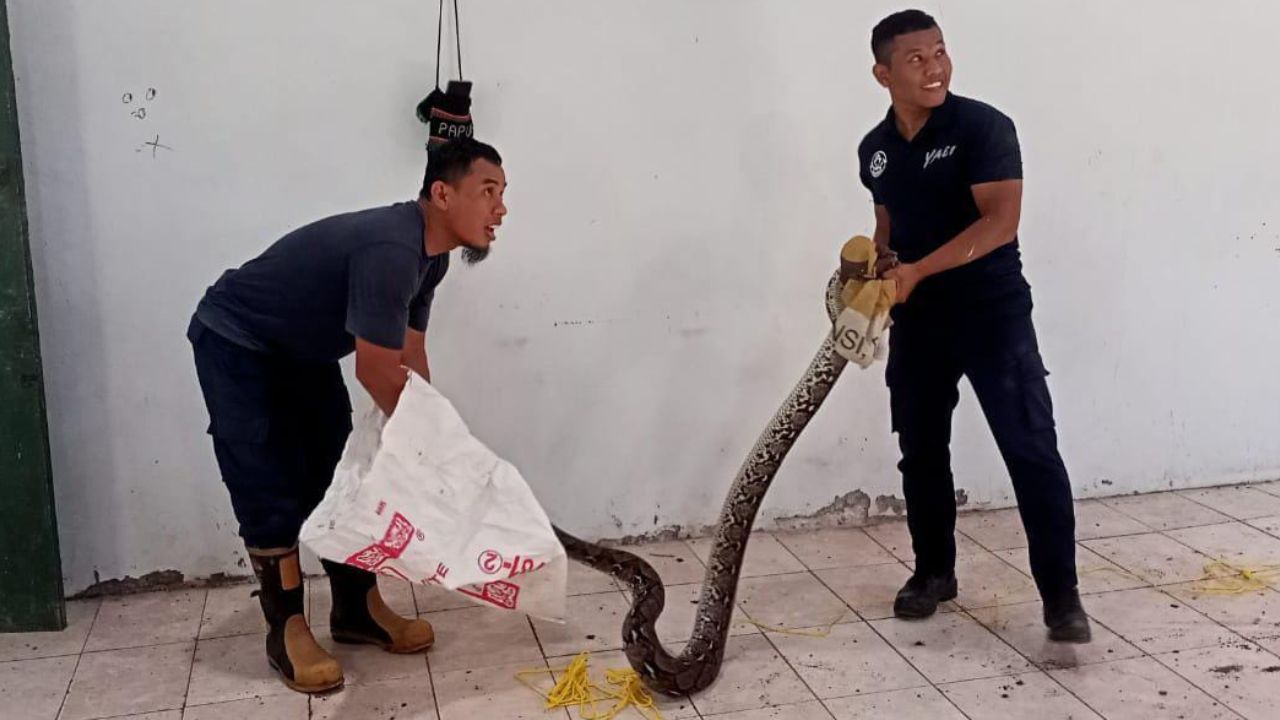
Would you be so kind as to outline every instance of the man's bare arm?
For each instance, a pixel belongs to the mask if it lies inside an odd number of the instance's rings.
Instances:
[[[954,238],[918,262],[901,265],[889,271],[886,276],[898,280],[898,302],[904,302],[921,280],[979,259],[1015,239],[1020,221],[1022,180],[1006,180],[972,186],[972,192],[981,217]]]
[[[429,382],[431,379],[426,344],[426,334],[408,327],[404,346],[402,353],[401,361],[404,366],[409,368]]]
[[[875,205],[874,209],[875,217],[875,227],[872,239],[876,247],[877,253],[876,272],[878,276],[897,264],[896,254],[890,249],[890,217],[886,205]]]
[[[389,417],[394,411],[407,380],[407,374],[401,363],[402,350],[379,346],[356,337],[355,377],[367,391],[381,410]]]

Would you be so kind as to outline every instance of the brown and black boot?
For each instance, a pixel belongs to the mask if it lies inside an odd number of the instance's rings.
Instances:
[[[338,661],[317,644],[306,622],[304,611],[304,590],[297,546],[290,548],[265,549],[248,548],[253,567],[260,584],[259,599],[269,628],[266,644],[267,659],[289,688],[302,693],[318,693],[342,687],[344,680],[343,671]]]
[[[375,574],[358,568],[322,559],[322,565],[329,576],[332,593],[332,607],[330,619],[330,634],[337,643],[374,644],[389,652],[404,654],[418,652],[430,648],[434,641],[433,627],[425,620],[403,618],[387,606],[379,591]]]

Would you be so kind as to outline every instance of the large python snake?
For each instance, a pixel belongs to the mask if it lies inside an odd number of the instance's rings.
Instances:
[[[744,556],[753,523],[765,495],[789,450],[826,398],[848,361],[835,351],[830,331],[808,368],[756,442],[730,488],[718,520],[690,641],[679,655],[672,655],[660,642],[655,626],[666,602],[661,577],[645,560],[631,553],[586,542],[552,525],[569,557],[611,576],[631,590],[632,603],[622,625],[623,648],[630,664],[649,688],[668,695],[687,695],[707,688],[717,677],[725,650]],[[833,323],[841,308],[841,272],[835,272],[827,286],[826,306]]]

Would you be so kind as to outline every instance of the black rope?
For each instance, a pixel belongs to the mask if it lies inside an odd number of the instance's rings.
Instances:
[[[439,1],[437,36],[437,55],[436,88],[440,88],[440,75],[442,48],[444,0]],[[458,0],[454,0],[455,38],[456,42],[458,63],[457,67],[459,80],[463,79],[460,31],[460,24],[458,8]]]
[[[437,59],[436,80],[435,85],[438,90],[440,86],[440,63],[442,48],[443,16],[444,0],[440,0],[439,5],[437,43]]]
[[[458,67],[459,80],[463,80],[461,47],[460,40],[460,22],[458,8],[458,0],[454,0],[455,37],[457,45]]]

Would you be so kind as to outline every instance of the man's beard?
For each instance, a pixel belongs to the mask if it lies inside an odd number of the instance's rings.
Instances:
[[[465,264],[470,265],[475,265],[484,260],[489,254],[490,247],[479,248],[468,246],[463,246],[462,251],[462,258]]]

